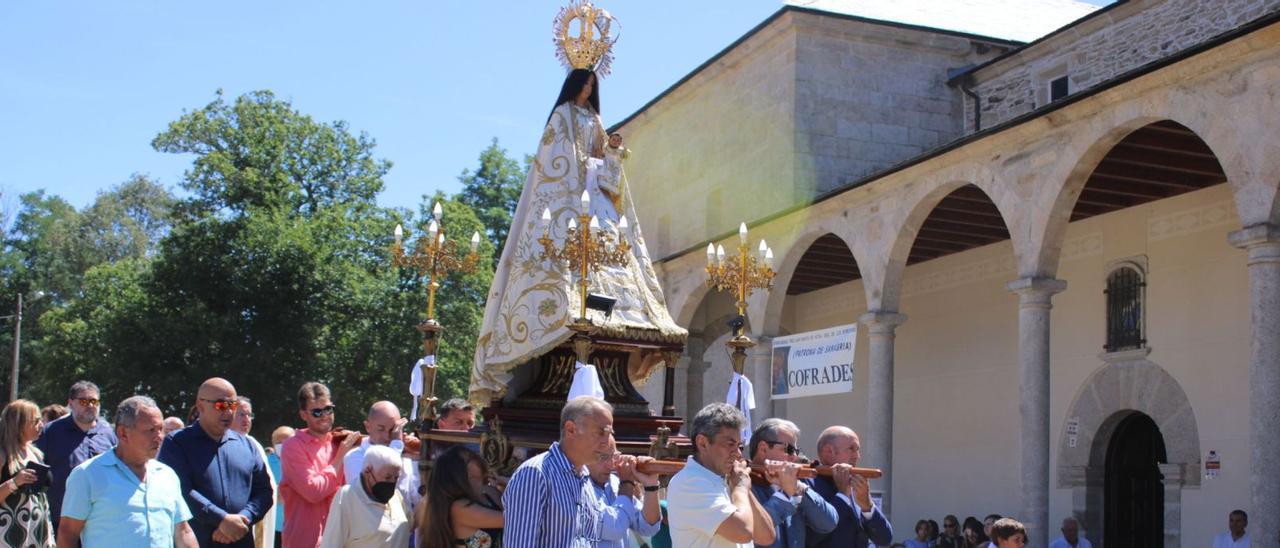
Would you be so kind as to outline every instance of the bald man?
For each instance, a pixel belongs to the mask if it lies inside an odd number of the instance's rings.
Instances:
[[[359,446],[348,452],[344,458],[343,469],[347,485],[360,485],[360,477],[366,452],[372,445],[388,446],[397,451],[404,451],[405,440],[413,436],[404,434],[403,429],[407,421],[401,415],[397,406],[389,401],[378,401],[370,407],[364,425],[366,436]],[[403,457],[397,488],[412,511],[421,497],[419,493],[420,479],[417,463],[409,457]]]
[[[821,433],[817,441],[818,458],[821,464],[834,467],[832,478],[820,476],[814,480],[813,489],[837,510],[838,517],[836,529],[827,534],[808,539],[808,546],[821,548],[849,546],[867,546],[869,542],[881,546],[888,546],[892,541],[892,528],[886,517],[871,499],[868,479],[850,472],[850,468],[857,466],[860,459],[861,441],[853,430],[843,426],[830,426]]]
[[[192,513],[191,525],[200,546],[226,546],[242,548],[251,548],[255,545],[251,525],[261,520],[273,503],[272,490],[265,463],[249,439],[230,428],[239,404],[235,388],[226,379],[210,378],[199,387],[195,403],[198,417],[192,424],[169,435],[161,447],[158,460],[171,467],[178,475],[186,502]]]

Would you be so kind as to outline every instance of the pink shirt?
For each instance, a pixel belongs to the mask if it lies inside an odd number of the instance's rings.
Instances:
[[[285,528],[282,535],[282,548],[314,548],[319,545],[322,532],[329,513],[331,500],[343,484],[343,478],[338,473],[332,461],[336,452],[330,433],[318,438],[303,428],[284,442],[281,449],[281,462],[283,479],[279,487],[281,499],[285,508]]]

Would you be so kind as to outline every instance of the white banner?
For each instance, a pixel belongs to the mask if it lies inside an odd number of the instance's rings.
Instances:
[[[771,394],[773,399],[785,399],[827,394],[852,392],[853,386],[853,369],[857,329],[857,323],[821,330],[774,338],[772,344]]]

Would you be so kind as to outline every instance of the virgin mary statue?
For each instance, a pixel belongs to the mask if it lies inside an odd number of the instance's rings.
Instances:
[[[486,304],[471,379],[469,399],[483,404],[504,395],[514,367],[542,356],[574,335],[568,326],[577,316],[581,297],[572,265],[542,258],[544,247],[538,240],[545,235],[559,247],[564,244],[567,227],[584,209],[583,191],[589,196],[588,212],[599,220],[600,230],[629,244],[631,252],[622,265],[596,268],[589,276],[589,293],[617,299],[610,315],[589,313],[603,337],[644,342],[684,343],[688,332],[675,324],[670,315],[643,240],[627,187],[619,146],[610,146],[599,114],[600,96],[597,73],[607,72],[607,47],[572,49],[572,42],[593,38],[587,27],[600,34],[596,41],[608,38],[608,13],[584,3],[567,7],[557,19],[557,38],[562,59],[567,58],[573,69],[567,76],[537,146]],[[633,382],[647,378],[658,362],[648,359],[634,361],[628,373]],[[560,28],[567,27],[566,12],[587,22],[580,37],[570,38]],[[551,223],[543,223],[544,210],[550,212]]]

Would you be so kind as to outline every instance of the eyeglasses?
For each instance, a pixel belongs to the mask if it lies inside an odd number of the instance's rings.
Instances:
[[[225,399],[213,400],[203,398],[199,398],[200,400],[213,404],[214,409],[220,412],[233,411],[239,407],[240,403],[238,400],[229,400]]]
[[[77,401],[81,406],[90,407],[95,407],[100,405],[100,400],[96,398],[78,398]]]
[[[244,417],[247,418],[251,420],[255,418],[255,415],[252,413],[241,413],[236,416],[240,417]]]
[[[785,445],[785,451],[787,455],[794,455],[799,453],[799,449],[794,445],[789,443],[785,443],[778,441],[774,441],[762,440],[771,448],[777,445]]]
[[[320,418],[328,415],[332,415],[336,409],[335,405],[330,404],[324,407],[312,409],[308,412],[315,418]]]

